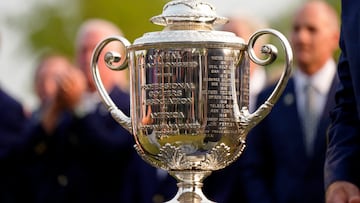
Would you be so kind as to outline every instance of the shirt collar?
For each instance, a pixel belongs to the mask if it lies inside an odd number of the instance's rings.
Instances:
[[[334,60],[333,59],[329,59],[324,65],[321,69],[320,69],[314,74],[310,76],[301,71],[298,67],[294,73],[294,77],[296,88],[303,88],[310,79],[312,83],[312,84],[317,91],[321,94],[327,94],[330,88],[333,78],[336,73],[336,64]]]

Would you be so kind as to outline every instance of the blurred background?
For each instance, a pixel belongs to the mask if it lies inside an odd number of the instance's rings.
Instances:
[[[94,17],[108,19],[115,23],[121,28],[124,33],[126,38],[131,42],[140,37],[146,32],[159,31],[163,28],[150,23],[149,19],[153,16],[161,14],[163,6],[169,1],[163,0],[138,0],[134,1],[116,0],[0,0],[0,7],[0,85],[12,95],[30,109],[34,108],[38,104],[33,89],[33,74],[39,55],[47,50],[51,50],[62,53],[72,58],[74,53],[74,45],[76,30],[83,20]],[[264,20],[268,23],[268,27],[276,29],[287,37],[293,11],[306,0],[274,0],[270,1],[258,0],[206,0],[216,7],[218,14],[225,17],[234,14],[240,14],[254,17],[260,20]],[[340,9],[340,1],[336,0],[327,0],[339,11]]]

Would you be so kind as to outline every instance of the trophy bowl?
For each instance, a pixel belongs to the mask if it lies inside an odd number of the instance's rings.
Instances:
[[[92,64],[92,71],[96,86],[104,104],[117,122],[133,134],[136,143],[135,148],[140,156],[152,166],[166,170],[178,181],[178,192],[170,202],[183,202],[195,203],[213,202],[206,198],[202,191],[203,180],[214,171],[224,168],[235,161],[241,154],[244,149],[247,133],[267,115],[282,93],[291,74],[292,58],[291,48],[286,38],[276,30],[270,29],[259,30],[253,34],[247,44],[233,33],[213,30],[213,25],[226,23],[227,19],[216,15],[214,7],[208,3],[197,0],[173,0],[165,5],[162,14],[151,19],[153,23],[166,26],[163,31],[146,33],[132,44],[125,38],[118,36],[108,37],[98,44],[93,53]],[[276,61],[277,50],[273,45],[263,45],[261,52],[266,56],[263,60],[256,56],[253,46],[258,38],[266,34],[273,35],[279,39],[285,54],[285,63],[283,72],[273,92],[265,102],[253,113],[248,112],[249,98],[249,59],[263,67]],[[106,45],[114,41],[118,41],[123,45],[126,53],[122,55],[112,51],[106,53],[104,59],[108,67],[114,70],[121,70],[130,67],[131,114],[128,118],[114,103],[103,86],[98,67],[100,53]]]

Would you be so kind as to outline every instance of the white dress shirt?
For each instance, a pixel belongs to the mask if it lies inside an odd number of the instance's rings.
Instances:
[[[304,88],[307,83],[310,79],[316,91],[316,104],[315,102],[316,109],[316,113],[318,117],[322,114],[327,98],[334,76],[336,73],[336,65],[335,60],[329,59],[321,69],[317,72],[311,76],[309,76],[304,73],[299,69],[296,69],[294,73],[295,88],[295,92],[297,96],[297,105],[298,111],[303,118],[302,112],[304,112],[305,101]]]

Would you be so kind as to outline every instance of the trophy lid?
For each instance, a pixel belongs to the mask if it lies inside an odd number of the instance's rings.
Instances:
[[[186,24],[206,24],[211,30],[213,25],[224,24],[228,22],[228,18],[218,16],[215,11],[215,7],[208,3],[198,0],[173,0],[166,4],[163,9],[163,13],[161,15],[155,16],[151,18],[151,22],[158,25],[168,26]]]
[[[154,24],[166,26],[163,31],[146,33],[140,38],[136,39],[134,43],[135,46],[149,45],[153,46],[154,43],[191,43],[208,44],[215,43],[236,44],[242,47],[245,46],[243,39],[230,32],[218,31],[214,31],[213,26],[228,23],[228,18],[218,16],[215,11],[215,9],[211,4],[198,0],[172,0],[165,5],[161,15],[155,16],[150,19]]]

